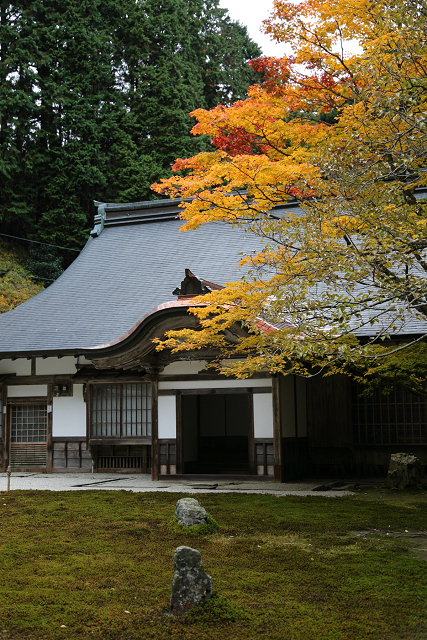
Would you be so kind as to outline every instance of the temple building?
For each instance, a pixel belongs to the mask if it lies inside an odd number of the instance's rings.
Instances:
[[[237,265],[242,254],[258,249],[258,239],[242,230],[216,221],[194,231],[180,232],[179,201],[165,200],[116,205],[99,203],[95,227],[84,249],[70,267],[48,288],[11,311],[0,316],[0,390],[1,394],[0,469],[59,471],[114,471],[151,473],[153,478],[236,477],[283,481],[305,476],[385,474],[391,452],[413,452],[427,465],[427,402],[398,385],[387,397],[378,391],[371,397],[362,397],[357,386],[346,376],[307,379],[262,373],[245,380],[226,378],[206,367],[213,354],[203,351],[174,354],[166,350],[157,352],[152,341],[169,330],[196,326],[196,318],[187,312],[193,298],[242,277]],[[408,324],[404,338],[420,333],[419,327]],[[298,205],[288,203],[276,209],[284,214]]]

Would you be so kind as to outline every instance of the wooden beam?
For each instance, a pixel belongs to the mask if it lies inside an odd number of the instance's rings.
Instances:
[[[152,444],[152,437],[128,438],[122,438],[107,437],[103,438],[89,438],[89,446],[106,446],[117,445],[130,446],[135,445],[139,446],[144,445],[148,445]],[[78,438],[79,441],[85,438]],[[68,440],[71,438],[65,438]]]
[[[0,375],[0,384],[5,384],[3,385],[10,384],[14,384],[10,381],[17,375],[15,374],[2,374],[4,375]],[[6,396],[6,395],[4,395],[3,400],[5,400]],[[7,388],[7,387],[4,388],[6,389],[5,394],[6,394]]]
[[[178,392],[183,395],[212,395],[235,394],[262,393],[271,393],[272,389],[269,387],[235,387],[233,388],[226,387],[222,388],[204,388],[161,390],[158,391],[158,395],[174,395]]]
[[[164,374],[160,374],[159,378],[159,382],[168,381],[182,381],[205,380],[230,380],[230,377],[223,375],[212,373],[199,373],[195,374],[178,374],[172,375]],[[259,372],[252,375],[248,380],[255,379],[261,379],[270,378],[272,374],[268,373]]]
[[[107,384],[116,383],[114,384],[127,383],[134,383],[149,382],[151,378],[147,375],[138,376],[134,374],[120,375],[120,372],[112,371],[110,375],[105,372],[100,371],[93,374],[87,375],[81,375],[80,373],[76,373],[72,378],[72,383],[86,383]]]
[[[7,380],[8,386],[17,385],[51,384],[60,383],[84,383],[94,380],[101,383],[103,382],[108,383],[114,381],[131,382],[136,383],[150,380],[148,375],[139,376],[135,374],[120,375],[120,372],[114,371],[110,373],[94,370],[93,374],[82,374],[78,372],[75,374],[56,374],[46,375],[24,376],[18,376],[15,374],[4,374],[4,376],[0,376],[0,381]]]
[[[85,442],[85,436],[55,436],[57,437],[52,437],[52,442]]]
[[[37,375],[23,376],[8,374],[11,376],[7,382],[9,386],[18,385],[30,385],[53,384],[58,383],[67,384],[67,383],[71,384],[71,376],[74,374],[43,375]]]
[[[39,396],[17,397],[12,397],[7,399],[7,405],[28,404],[48,404],[48,397],[49,391],[46,396]]]

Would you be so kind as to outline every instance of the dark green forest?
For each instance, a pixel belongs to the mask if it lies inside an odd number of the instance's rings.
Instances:
[[[210,140],[190,135],[190,131],[195,122],[188,114],[197,107],[211,108],[220,103],[227,104],[244,97],[248,86],[260,80],[246,62],[262,53],[249,37],[245,27],[231,20],[225,10],[218,7],[217,0],[0,0],[0,232],[80,250],[86,240],[92,220],[94,199],[111,202],[136,201],[158,197],[150,191],[150,184],[170,174],[170,166],[177,157],[187,157],[209,147]]]

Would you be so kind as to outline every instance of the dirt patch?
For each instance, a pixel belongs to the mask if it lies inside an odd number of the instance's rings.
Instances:
[[[403,539],[408,545],[408,549],[412,556],[416,558],[427,562],[427,531],[423,530],[419,531],[395,531],[380,529],[371,529],[367,530],[351,532],[360,538],[365,538],[372,535],[378,535],[387,537],[393,539]]]

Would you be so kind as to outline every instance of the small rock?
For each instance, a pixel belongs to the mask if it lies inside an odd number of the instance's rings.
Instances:
[[[176,549],[174,555],[174,571],[170,602],[170,611],[172,615],[177,616],[183,615],[193,607],[207,601],[212,595],[212,580],[211,576],[207,575],[204,570],[200,552],[189,547],[181,546]]]
[[[208,518],[206,511],[195,498],[181,498],[176,505],[175,515],[178,519],[178,522],[186,526],[192,526],[206,523]]]
[[[399,453],[391,455],[390,463],[387,478],[387,487],[393,489],[403,489],[407,486],[419,485],[421,481],[421,468],[419,459],[414,454]]]

